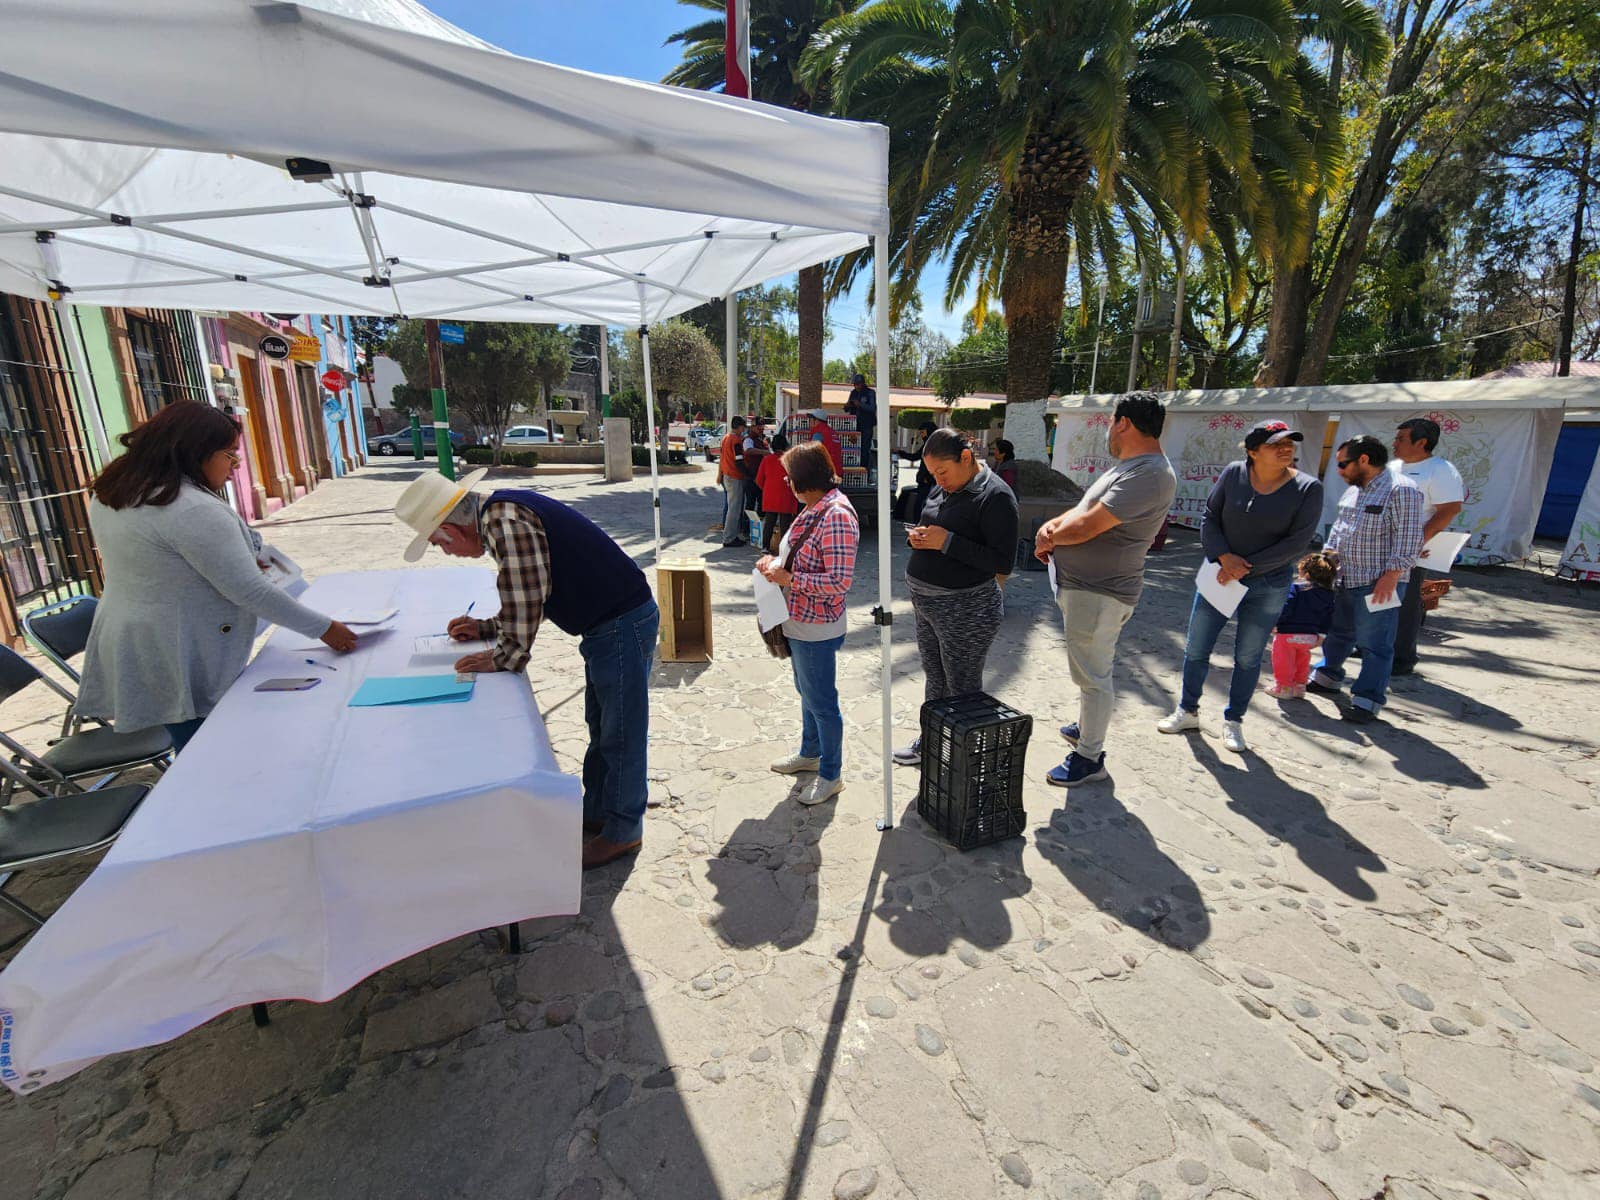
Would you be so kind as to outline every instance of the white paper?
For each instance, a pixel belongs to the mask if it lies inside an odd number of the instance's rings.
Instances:
[[[1469,532],[1444,530],[1435,535],[1424,544],[1423,549],[1427,556],[1423,558],[1419,557],[1417,565],[1429,570],[1444,572],[1450,571],[1456,558],[1471,536]]]
[[[1232,616],[1248,590],[1247,586],[1236,580],[1223,584],[1218,581],[1219,563],[1205,559],[1198,570],[1196,581],[1199,594],[1220,613],[1225,617]]]
[[[1398,587],[1387,602],[1377,602],[1371,592],[1366,595],[1365,600],[1370,612],[1379,612],[1398,607],[1403,603]]]
[[[1053,595],[1059,590],[1057,580],[1056,566],[1052,555],[1047,561],[1047,570],[1050,589]]]
[[[788,617],[788,602],[781,589],[766,579],[759,571],[753,569],[751,573],[757,608],[758,625],[762,633],[767,632],[783,623]]]
[[[299,566],[278,548],[269,544],[263,544],[256,557],[265,578],[293,598],[298,598],[309,586]]]
[[[432,673],[453,669],[456,662],[467,655],[488,651],[493,648],[488,641],[481,640],[462,642],[455,641],[447,635],[425,635],[414,637],[412,645],[412,653],[407,663],[405,673],[427,672]]]
[[[367,609],[350,612],[341,615],[337,618],[346,625],[352,627],[385,625],[397,614],[398,610],[392,607],[385,609],[381,608]]]

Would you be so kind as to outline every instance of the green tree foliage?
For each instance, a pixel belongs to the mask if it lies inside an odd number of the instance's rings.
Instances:
[[[649,327],[649,344],[657,420],[664,427],[667,421],[688,419],[693,411],[712,409],[723,401],[725,394],[725,376],[720,354],[702,329],[682,319],[672,319]],[[636,331],[626,334],[628,367],[626,373],[630,381],[638,379],[638,391],[643,392],[643,366],[640,337]]]

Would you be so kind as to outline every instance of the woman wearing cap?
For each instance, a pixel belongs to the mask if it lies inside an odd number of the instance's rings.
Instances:
[[[1237,624],[1229,701],[1224,714],[1224,746],[1241,754],[1247,749],[1241,725],[1259,679],[1264,652],[1293,577],[1296,562],[1307,549],[1322,515],[1323,489],[1319,479],[1295,468],[1296,449],[1304,436],[1283,422],[1269,419],[1253,426],[1244,440],[1246,459],[1229,465],[1210,491],[1200,532],[1208,570],[1215,570],[1219,582],[1241,581],[1248,590],[1236,609]],[[1197,593],[1190,614],[1179,701],[1173,713],[1158,723],[1160,732],[1174,734],[1199,728],[1198,708],[1214,645],[1229,619]]]
[[[297,602],[264,578],[256,557],[261,542],[223,497],[224,484],[239,461],[240,427],[220,409],[194,401],[177,401],[119,439],[127,451],[105,467],[93,485],[88,517],[105,565],[105,586],[89,637],[76,711],[80,717],[107,719],[123,734],[165,725],[176,751],[181,751],[247,664],[259,620],[274,623],[342,652],[354,649],[357,637],[344,625]]]

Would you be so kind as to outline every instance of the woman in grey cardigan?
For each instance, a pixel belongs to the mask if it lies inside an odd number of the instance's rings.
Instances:
[[[239,426],[220,410],[198,402],[180,400],[119,439],[128,451],[108,465],[95,481],[88,516],[105,567],[105,586],[88,642],[77,709],[81,716],[106,719],[123,732],[164,724],[180,751],[247,663],[260,620],[278,624],[344,652],[354,648],[357,638],[346,626],[300,604],[265,579],[255,557],[260,541],[222,496],[224,484],[238,460]]]

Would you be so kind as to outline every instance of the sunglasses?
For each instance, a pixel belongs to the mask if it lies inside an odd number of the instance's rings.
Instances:
[[[1342,470],[1355,465],[1355,460],[1336,460],[1336,465],[1338,469]]]

